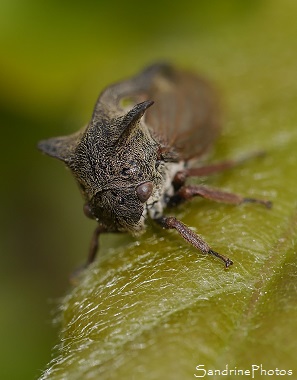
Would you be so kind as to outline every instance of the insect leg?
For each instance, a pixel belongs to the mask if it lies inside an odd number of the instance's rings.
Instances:
[[[175,229],[186,241],[205,254],[209,254],[217,257],[224,262],[226,268],[227,268],[234,263],[228,258],[212,250],[209,246],[200,236],[196,234],[188,227],[180,221],[173,217],[167,217],[163,216],[163,217],[156,219],[155,218],[156,222],[160,224],[163,228],[170,229]]]
[[[188,200],[196,196],[200,196],[207,199],[219,202],[232,204],[237,205],[244,203],[258,203],[263,205],[268,208],[271,208],[272,204],[270,201],[259,199],[244,197],[237,194],[227,192],[216,189],[208,188],[202,185],[190,185],[186,186],[182,186],[171,198],[168,205],[175,205],[180,203],[183,201]]]
[[[262,150],[243,157],[239,159],[229,160],[219,162],[199,167],[189,168],[185,169],[181,171],[177,172],[173,180],[173,185],[177,188],[181,187],[185,182],[188,177],[193,177],[206,176],[221,172],[225,170],[230,169],[238,165],[242,164],[250,159],[264,156],[265,154]]]
[[[108,232],[108,229],[103,225],[98,225],[94,231],[91,240],[89,250],[89,252],[85,266],[86,267],[93,263],[96,257],[99,247],[99,237],[101,233]]]
[[[91,239],[88,256],[86,261],[85,264],[76,269],[71,275],[70,278],[70,282],[75,285],[79,276],[83,271],[85,269],[92,263],[93,263],[95,259],[98,252],[99,246],[99,240],[100,234],[107,232],[116,232],[114,231],[109,231],[107,227],[103,225],[99,224],[94,231]]]

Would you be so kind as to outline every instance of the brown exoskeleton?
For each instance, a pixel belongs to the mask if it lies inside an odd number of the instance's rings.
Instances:
[[[199,185],[185,185],[186,179],[192,176],[202,176],[217,172],[234,166],[236,162],[228,161],[206,166],[194,166],[204,153],[209,149],[220,130],[218,115],[217,97],[212,87],[203,79],[187,72],[177,70],[166,64],[154,64],[130,79],[113,85],[104,90],[97,101],[91,121],[87,127],[69,136],[53,138],[40,142],[39,147],[44,153],[61,160],[70,168],[78,183],[85,201],[84,210],[85,214],[99,222],[92,239],[87,265],[93,261],[97,253],[99,234],[109,232],[129,232],[136,234],[145,228],[145,221],[149,217],[165,228],[174,229],[187,241],[204,253],[213,255],[221,259],[227,268],[233,263],[230,259],[216,252],[198,235],[174,217],[164,215],[164,209],[168,206],[176,205],[195,196],[199,196],[213,200],[237,205],[246,202],[258,202],[270,208],[270,201],[247,198]]]

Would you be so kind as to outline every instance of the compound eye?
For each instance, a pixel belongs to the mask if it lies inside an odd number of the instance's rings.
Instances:
[[[91,207],[87,202],[85,205],[84,203],[83,210],[85,215],[89,218],[94,219],[94,215],[93,215]]]
[[[140,201],[143,203],[147,201],[151,195],[153,190],[153,183],[149,181],[141,184],[136,187],[136,193]]]

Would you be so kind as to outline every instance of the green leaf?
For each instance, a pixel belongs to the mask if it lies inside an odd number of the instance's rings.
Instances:
[[[100,375],[100,379],[117,378],[142,378],[147,379],[192,378],[197,365],[202,364],[211,369],[224,369],[227,363],[230,367],[249,369],[251,365],[262,365],[268,369],[293,369],[296,342],[288,337],[288,332],[295,330],[297,313],[296,300],[296,256],[294,250],[297,220],[296,208],[283,223],[277,209],[273,211],[261,210],[248,210],[246,206],[240,210],[245,216],[246,224],[224,220],[224,208],[218,207],[223,220],[223,224],[228,238],[220,240],[221,250],[225,246],[224,242],[237,235],[237,241],[232,242],[232,257],[235,261],[234,267],[226,271],[220,263],[196,253],[192,248],[187,248],[174,233],[162,233],[151,236],[147,233],[142,240],[123,249],[110,252],[89,270],[82,281],[63,302],[63,325],[60,352],[48,373],[50,378],[95,379]],[[240,219],[239,212],[235,211],[232,216]],[[252,214],[267,214],[255,219]],[[250,223],[256,228],[247,232]],[[214,217],[206,210],[210,221]]]

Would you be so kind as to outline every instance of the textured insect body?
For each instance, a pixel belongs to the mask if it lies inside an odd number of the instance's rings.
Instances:
[[[169,201],[174,194],[174,187],[173,183],[172,183],[176,173],[184,169],[185,167],[185,161],[180,161],[182,162],[176,163],[171,162],[163,165],[162,172],[162,177],[163,181],[157,192],[148,199],[146,207],[148,216],[153,219],[158,219],[162,217],[164,209],[169,205]]]
[[[185,186],[186,177],[209,174],[233,166],[233,161],[204,167],[192,168],[192,164],[206,152],[219,132],[217,101],[214,91],[208,83],[202,79],[186,72],[176,70],[166,64],[157,64],[148,68],[135,77],[108,87],[99,97],[91,120],[88,126],[73,135],[49,139],[39,143],[39,148],[49,155],[61,160],[70,168],[78,183],[85,201],[84,213],[98,222],[91,245],[88,263],[93,261],[97,250],[97,241],[100,234],[107,232],[128,232],[135,234],[145,229],[145,221],[148,216],[164,227],[176,229],[184,239],[203,252],[217,256],[224,261],[227,267],[232,264],[231,260],[213,251],[204,241],[181,222],[172,217],[165,217],[163,213],[166,206],[177,204],[194,196],[200,196],[215,200],[237,204],[246,201],[255,201],[269,205],[268,202],[245,198],[232,194],[206,188],[202,186]]]

